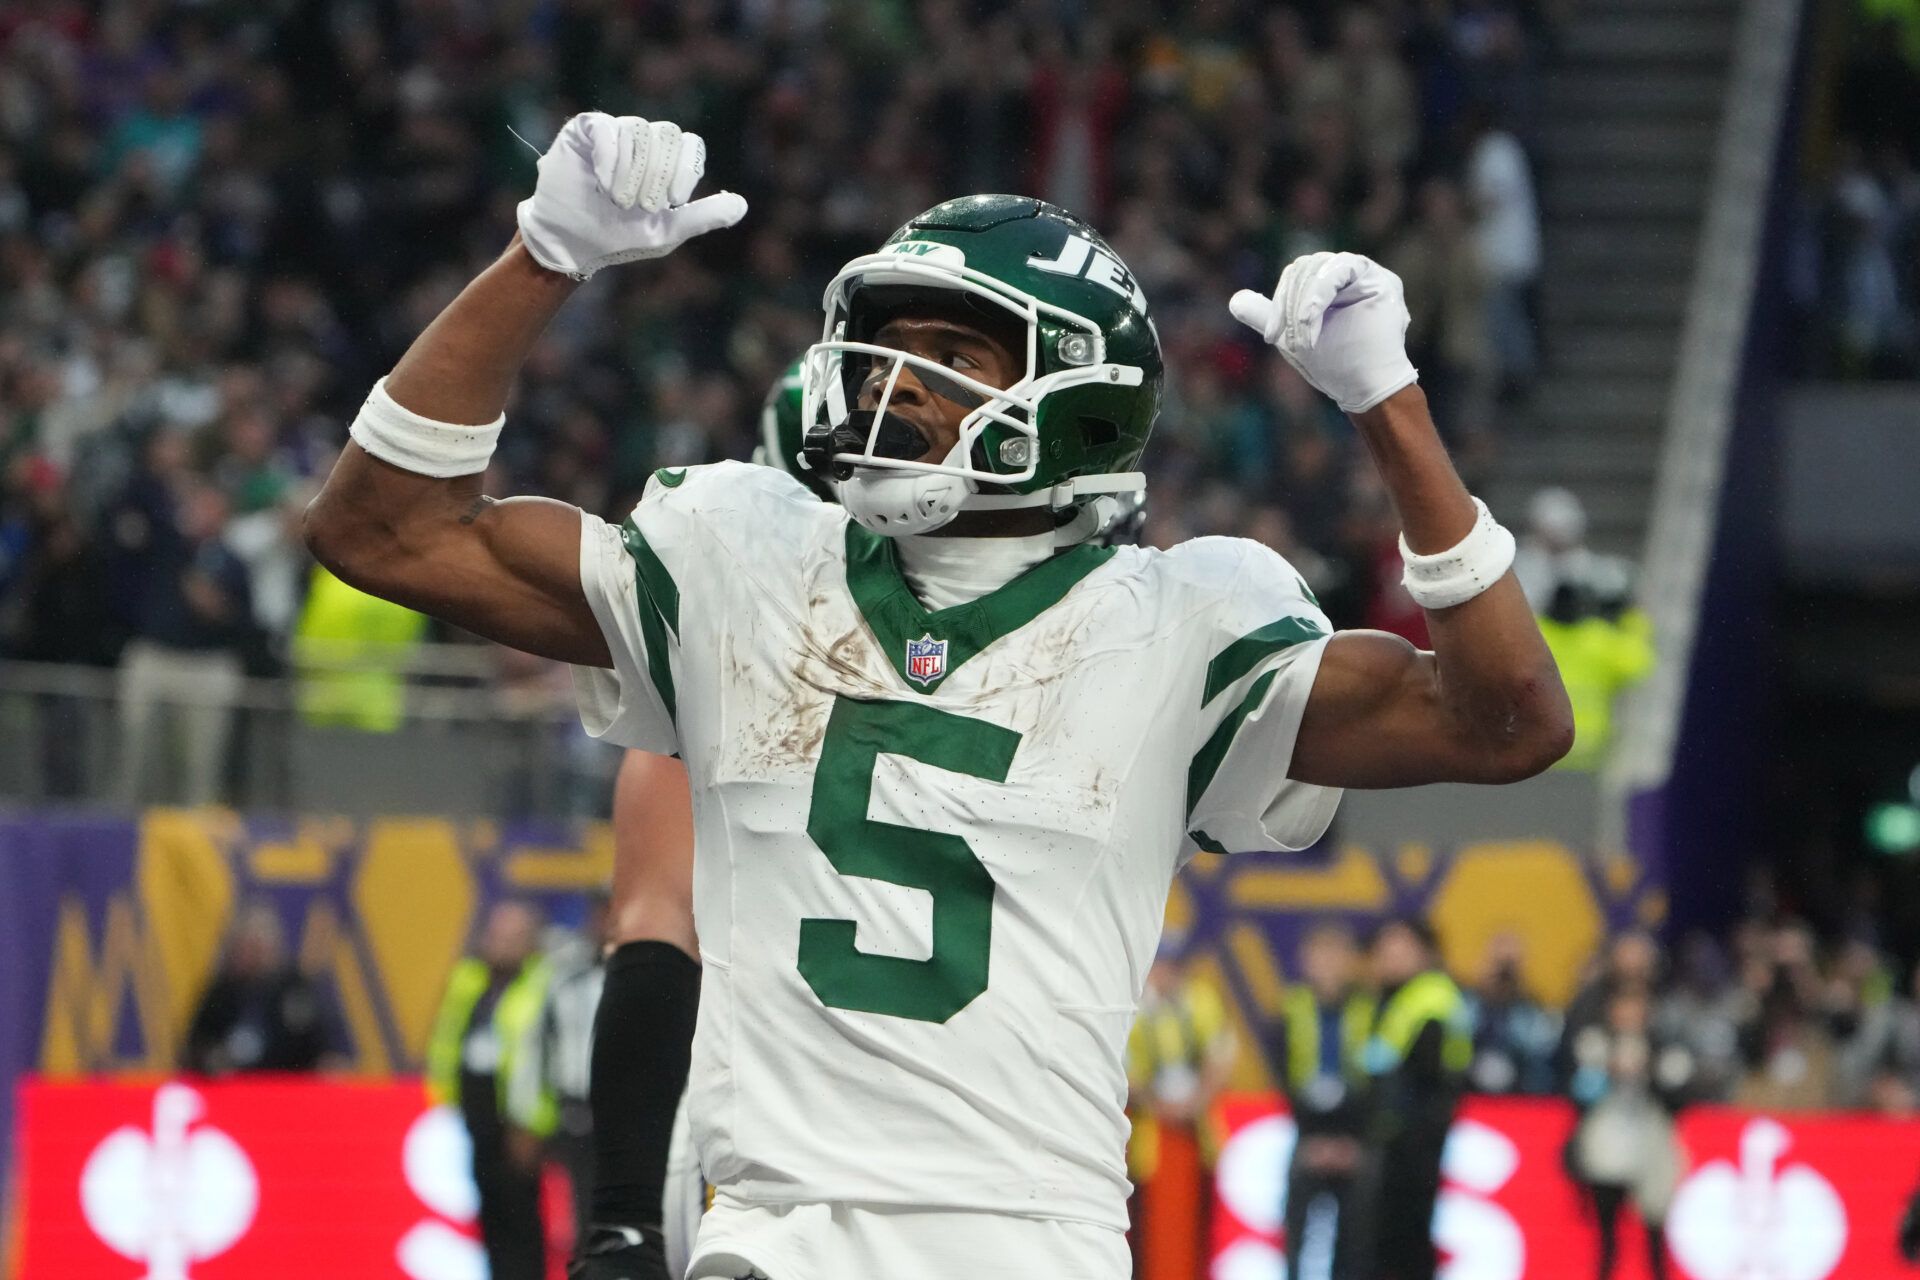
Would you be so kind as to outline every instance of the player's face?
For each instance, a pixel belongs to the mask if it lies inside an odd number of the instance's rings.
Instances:
[[[1008,338],[955,318],[905,314],[890,320],[875,333],[874,343],[907,352],[997,389],[1010,386],[1024,373],[1024,363],[1015,353]],[[961,422],[982,401],[959,383],[942,383],[937,376],[909,365],[902,367],[887,405],[888,411],[913,424],[932,445],[922,458],[930,460],[944,459],[958,440]],[[860,383],[859,408],[876,409],[893,367],[883,361]]]

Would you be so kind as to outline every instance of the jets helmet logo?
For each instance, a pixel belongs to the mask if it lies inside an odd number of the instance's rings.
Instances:
[[[1145,316],[1147,309],[1145,294],[1128,270],[1113,253],[1082,235],[1069,234],[1055,257],[1048,259],[1036,254],[1029,258],[1028,267],[1052,274],[1085,279],[1105,287],[1128,301],[1135,311]]]
[[[906,672],[910,679],[924,686],[929,685],[943,676],[946,672],[948,641],[934,639],[927,633],[917,640],[908,640],[906,648]]]

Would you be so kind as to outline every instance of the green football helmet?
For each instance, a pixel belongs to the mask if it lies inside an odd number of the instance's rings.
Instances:
[[[772,466],[793,475],[824,501],[836,500],[831,486],[823,474],[813,469],[802,455],[803,432],[801,378],[802,361],[796,360],[771,386],[764,400],[759,419],[760,439],[750,459],[756,464]]]
[[[1067,211],[1030,197],[981,194],[939,204],[898,229],[877,252],[847,262],[826,289],[824,335],[802,359],[804,453],[815,472],[832,477],[840,500],[863,526],[887,535],[925,533],[950,521],[959,511],[1048,507],[1060,525],[1097,537],[1120,504],[1111,495],[1141,493],[1146,481],[1136,468],[1157,413],[1164,376],[1159,342],[1141,288],[1096,230]],[[971,312],[992,328],[1023,334],[1023,371],[1010,387],[997,388],[923,357],[872,343],[887,319],[918,309]],[[917,429],[886,410],[901,372],[908,367],[930,391],[967,408],[957,443],[944,459],[921,458],[928,445]],[[873,408],[859,406],[863,387],[875,389]]]

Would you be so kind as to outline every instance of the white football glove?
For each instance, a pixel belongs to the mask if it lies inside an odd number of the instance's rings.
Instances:
[[[604,266],[664,256],[695,236],[734,225],[748,208],[742,196],[725,191],[688,202],[705,168],[704,140],[670,123],[588,112],[570,118],[539,162],[535,193],[517,206],[517,221],[527,250],[543,267],[583,280]]]
[[[1403,342],[1410,320],[1400,279],[1391,271],[1358,254],[1321,252],[1300,257],[1287,266],[1271,299],[1246,289],[1236,292],[1228,303],[1234,317],[1260,333],[1312,385],[1350,414],[1367,411],[1418,379]]]

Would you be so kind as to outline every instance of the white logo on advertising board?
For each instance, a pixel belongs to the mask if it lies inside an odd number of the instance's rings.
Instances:
[[[1287,1187],[1287,1173],[1297,1137],[1296,1123],[1288,1116],[1268,1115],[1235,1131],[1219,1156],[1216,1188],[1234,1215],[1254,1231],[1270,1234],[1280,1231]],[[1283,1254],[1266,1240],[1241,1240],[1214,1258],[1210,1280],[1284,1280],[1287,1268]]]
[[[93,1151],[82,1172],[79,1190],[84,1217],[99,1239],[118,1254],[147,1266],[146,1280],[190,1280],[190,1264],[218,1256],[242,1238],[254,1220],[259,1190],[255,1170],[243,1150],[225,1133],[208,1126],[191,1127],[206,1114],[202,1096],[187,1086],[169,1083],[154,1093],[151,1133],[125,1125],[108,1135]]]
[[[472,1222],[478,1211],[478,1193],[471,1176],[471,1143],[459,1114],[443,1105],[422,1113],[409,1128],[402,1146],[403,1169],[409,1188],[436,1217],[424,1219],[406,1231],[396,1247],[396,1262],[409,1280],[487,1280],[488,1270],[482,1244],[451,1224]]]
[[[1491,1198],[1507,1185],[1520,1167],[1521,1154],[1511,1139],[1494,1128],[1469,1118],[1454,1123],[1443,1151],[1442,1170],[1447,1183],[1437,1201],[1433,1228],[1434,1238],[1446,1259],[1438,1273],[1441,1280],[1522,1280],[1526,1263],[1525,1235],[1510,1212]]]
[[[1834,1273],[1846,1247],[1848,1225],[1844,1206],[1832,1183],[1804,1162],[1780,1167],[1779,1161],[1793,1143],[1791,1133],[1775,1121],[1761,1117],[1745,1125],[1739,1140],[1739,1167],[1723,1159],[1706,1163],[1680,1186],[1668,1220],[1667,1233],[1672,1250],[1687,1271],[1700,1280],[1823,1280]]]

